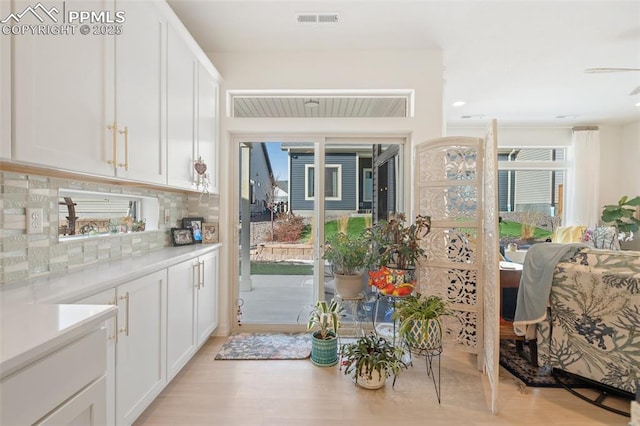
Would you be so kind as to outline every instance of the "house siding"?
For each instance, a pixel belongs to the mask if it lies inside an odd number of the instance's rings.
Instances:
[[[327,153],[325,160],[326,164],[342,164],[341,191],[341,200],[327,200],[325,206],[325,210],[357,210],[356,198],[357,194],[356,181],[356,155],[353,153]],[[305,165],[310,164],[314,164],[314,155],[311,153],[290,153],[290,192],[291,208],[294,214],[296,210],[313,210],[314,206],[314,200],[305,200]]]

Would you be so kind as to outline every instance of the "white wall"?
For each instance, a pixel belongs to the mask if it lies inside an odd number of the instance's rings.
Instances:
[[[226,242],[222,255],[221,283],[234,283],[237,279],[237,266],[231,263],[233,246],[237,244],[237,218],[230,215],[232,205],[237,202],[237,191],[233,171],[236,146],[231,146],[233,135],[269,134],[275,136],[315,135],[320,136],[346,136],[385,135],[408,136],[413,144],[441,136],[443,132],[442,93],[442,52],[437,50],[403,51],[377,50],[373,51],[328,51],[304,52],[296,51],[207,53],[222,77],[220,96],[221,105],[220,118],[221,137],[220,154],[220,174],[221,178],[220,217],[221,240]],[[415,117],[401,118],[286,119],[282,118],[266,119],[229,118],[226,102],[227,90],[296,90],[320,89],[413,89],[415,93]],[[228,286],[221,286],[221,299],[228,302],[221,305],[221,317],[229,317],[229,308],[233,303],[233,290]],[[405,176],[410,176],[410,161],[407,161]]]
[[[571,127],[498,127],[498,147],[536,147],[559,146],[569,146],[571,142]],[[485,127],[449,127],[447,130],[447,135],[452,136],[467,136],[484,137]]]

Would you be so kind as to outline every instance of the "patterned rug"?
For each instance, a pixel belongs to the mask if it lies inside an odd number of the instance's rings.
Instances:
[[[310,357],[311,349],[311,337],[309,333],[298,333],[294,334],[280,333],[240,333],[230,335],[214,359],[219,360],[280,360],[303,359]]]
[[[529,387],[546,387],[559,388],[563,386],[553,377],[551,368],[545,367],[535,367],[529,364],[529,362],[518,353],[514,342],[507,340],[500,341],[500,358],[499,362],[502,367]],[[563,377],[563,382],[568,385],[574,387],[590,387],[577,378],[567,377]],[[524,353],[528,356],[528,348],[525,344],[524,349]]]

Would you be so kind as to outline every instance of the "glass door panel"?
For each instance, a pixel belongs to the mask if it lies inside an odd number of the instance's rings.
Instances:
[[[312,232],[314,205],[313,194],[309,194],[308,187],[310,174],[305,174],[305,165],[315,164],[314,143],[251,142],[241,144],[239,148],[240,167],[239,186],[240,237],[239,258],[240,263],[239,292],[239,302],[242,306],[242,322],[249,324],[287,324],[306,323],[306,318],[298,322],[298,316],[305,306],[315,302],[314,269],[314,250]]]

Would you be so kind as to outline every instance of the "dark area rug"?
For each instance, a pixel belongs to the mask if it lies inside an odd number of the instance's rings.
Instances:
[[[502,340],[500,343],[500,358],[499,362],[501,366],[514,376],[523,382],[526,386],[533,387],[546,387],[559,388],[563,385],[557,381],[549,367],[534,367],[517,351],[515,343],[509,340]],[[562,377],[564,383],[573,387],[590,387],[584,382],[576,378],[568,377]],[[526,344],[523,351],[525,356],[528,356],[528,349]]]
[[[293,334],[285,333],[239,333],[231,335],[223,345],[215,358],[217,360],[281,360],[304,359],[309,357],[311,352],[311,337],[309,333],[297,333]]]

